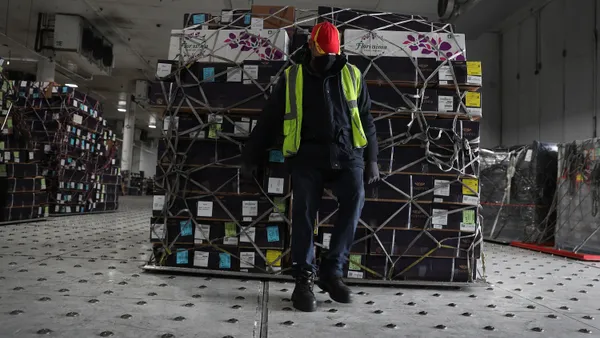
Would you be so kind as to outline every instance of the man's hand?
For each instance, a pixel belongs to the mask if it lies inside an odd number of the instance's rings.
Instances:
[[[242,165],[240,174],[243,181],[252,182],[254,182],[254,177],[256,176],[257,170],[257,166],[253,164],[243,163]]]
[[[378,166],[377,162],[368,162],[365,169],[366,173],[366,178],[367,184],[372,184],[378,182],[380,179],[380,175]]]

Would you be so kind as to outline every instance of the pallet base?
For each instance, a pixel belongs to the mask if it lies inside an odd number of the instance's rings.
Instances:
[[[19,224],[26,223],[31,223],[38,222],[47,221],[47,218],[35,218],[37,219],[20,220],[10,221],[0,222],[0,226],[7,225]]]
[[[158,266],[147,264],[141,268],[147,272],[166,273],[174,273],[190,275],[230,278],[239,278],[272,281],[289,282],[293,282],[293,277],[285,275],[279,275],[260,273],[252,273],[212,270],[174,267]],[[444,282],[422,281],[395,281],[379,280],[357,279],[343,279],[349,285],[375,286],[398,287],[422,287],[445,288],[482,287],[486,287],[490,284],[481,278],[472,283],[466,282]]]
[[[600,261],[600,255],[582,254],[564,250],[556,249],[552,247],[527,243],[519,242],[514,241],[510,243],[511,246],[551,254],[583,261]]]
[[[61,214],[50,214],[49,217],[55,217],[53,218],[59,217],[78,216],[82,216],[100,214],[114,213],[120,210],[110,210],[108,211],[103,211],[89,212],[81,213]]]

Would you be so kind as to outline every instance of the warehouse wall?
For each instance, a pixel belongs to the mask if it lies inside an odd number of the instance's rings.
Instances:
[[[481,35],[475,40],[467,40],[467,56],[469,60],[477,60],[482,62],[483,72],[483,86],[481,90],[482,94],[483,118],[481,122],[481,146],[487,148],[496,146],[501,143],[501,112],[500,77],[501,73],[500,68],[500,35],[495,33],[487,33]]]
[[[156,172],[157,156],[157,142],[145,142],[136,141],[134,145],[133,153],[132,168],[132,172],[137,173],[144,170],[145,177],[150,177],[154,176]]]
[[[537,140],[553,142],[562,142],[593,137],[597,126],[598,70],[597,41],[595,34],[600,0],[553,0],[542,8],[534,11],[526,17],[503,29],[501,35],[502,101],[501,142],[506,145],[525,144]]]

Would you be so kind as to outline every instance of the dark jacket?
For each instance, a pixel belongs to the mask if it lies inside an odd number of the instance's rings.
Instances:
[[[310,62],[309,54],[303,63],[303,117],[300,146],[298,153],[285,161],[292,167],[308,166],[329,169],[338,169],[352,167],[364,167],[364,162],[373,162],[377,160],[378,150],[375,127],[370,112],[371,103],[366,84],[363,78],[358,100],[358,104],[364,131],[368,141],[367,147],[363,149],[354,149],[349,109],[343,93],[341,81],[341,71],[347,62],[345,55],[339,55],[332,68],[324,76],[320,76],[311,71]],[[258,122],[245,146],[242,157],[245,163],[257,164],[265,150],[276,145],[276,140],[281,140],[286,100],[286,81],[285,76],[281,76],[263,110]]]

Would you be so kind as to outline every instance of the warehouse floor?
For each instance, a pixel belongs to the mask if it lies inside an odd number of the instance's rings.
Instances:
[[[321,310],[310,314],[293,312],[289,300],[294,284],[153,274],[140,270],[150,255],[148,240],[151,197],[125,197],[119,213],[59,218],[44,222],[0,227],[0,337],[112,337],[277,337],[417,337],[547,337],[600,336],[600,264],[578,262],[508,247],[488,244],[486,250],[488,280],[494,286],[459,289],[385,288],[355,287],[356,301],[351,307],[330,302],[325,294],[317,294]]]

